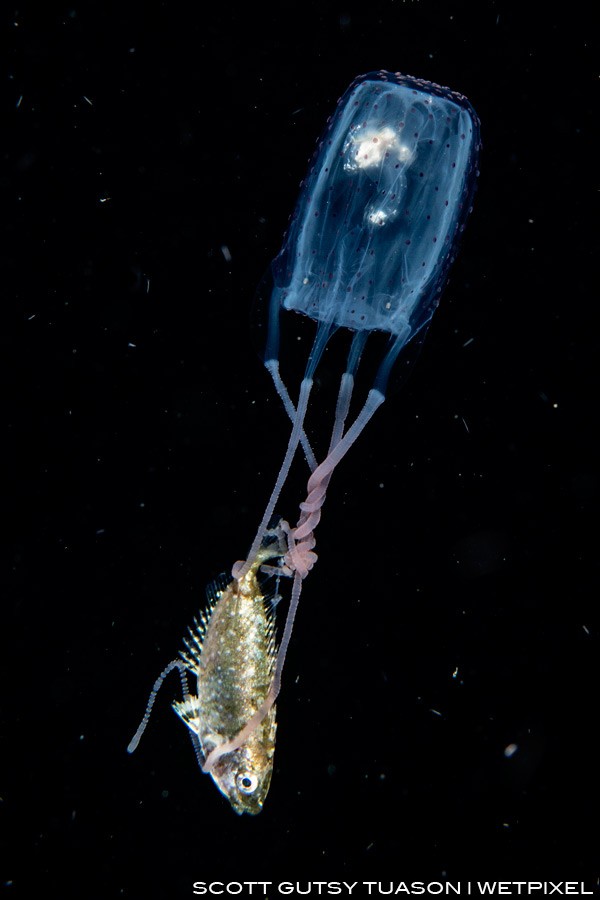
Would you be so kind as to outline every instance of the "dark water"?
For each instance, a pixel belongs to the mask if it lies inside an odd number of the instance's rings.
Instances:
[[[6,15],[1,242],[4,489],[1,550],[4,609],[1,810],[5,832],[1,876],[8,896],[188,898],[194,881],[426,881],[587,879],[588,890],[597,877],[597,711],[598,649],[596,551],[597,453],[592,437],[598,395],[592,276],[593,131],[591,26],[581,4],[560,8],[497,3],[375,2],[362,4],[312,3],[276,7],[181,4],[48,4],[43,14],[24,5]],[[208,581],[245,556],[288,439],[286,418],[251,343],[250,311],[256,286],[278,249],[316,138],[352,77],[375,68],[398,70],[447,85],[468,95],[482,119],[481,180],[462,248],[420,357],[402,389],[385,404],[334,477],[318,534],[319,562],[306,584],[281,693],[275,777],[261,817],[238,819],[196,766],[189,740],[168,705],[178,683],[168,684],[136,756],[125,754],[155,676],[177,651]],[[337,358],[325,359],[311,434],[317,441],[333,403]],[[300,463],[280,506],[292,519],[306,483]],[[300,378],[302,365],[290,341],[288,370]]]

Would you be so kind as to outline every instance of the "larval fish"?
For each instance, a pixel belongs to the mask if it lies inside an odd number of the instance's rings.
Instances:
[[[263,594],[257,576],[264,563],[275,558],[281,559],[286,551],[281,528],[268,530],[258,552],[245,574],[226,583],[222,578],[208,589],[208,607],[188,630],[181,658],[170,663],[158,678],[151,693],[145,715],[127,750],[132,753],[136,748],[148,722],[156,695],[167,674],[175,668],[179,670],[184,692],[183,700],[173,702],[173,709],[188,727],[202,771],[210,773],[215,783],[237,813],[256,814],[260,812],[269,789],[273,768],[276,727],[276,709],[273,704],[255,727],[246,727],[265,702],[273,680],[277,652],[272,604]],[[188,691],[187,672],[196,678],[196,694]]]

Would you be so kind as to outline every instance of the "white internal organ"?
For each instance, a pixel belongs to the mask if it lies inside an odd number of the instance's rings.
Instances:
[[[381,227],[387,223],[389,216],[387,212],[382,209],[368,211],[367,217],[370,224]]]
[[[353,147],[351,168],[365,170],[379,166],[386,157],[394,159],[399,162],[406,163],[411,161],[413,153],[409,146],[402,143],[398,133],[388,126],[380,129],[369,129],[357,136],[352,136],[351,140]]]

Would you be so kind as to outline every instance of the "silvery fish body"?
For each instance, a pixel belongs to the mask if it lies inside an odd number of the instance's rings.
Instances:
[[[208,591],[209,607],[189,630],[189,637],[185,639],[186,650],[181,653],[186,668],[196,679],[198,691],[172,706],[198,740],[202,756],[206,759],[212,751],[236,737],[264,702],[273,679],[276,651],[272,604],[264,597],[257,579],[258,570],[265,561],[282,553],[277,541],[267,539],[246,574],[227,583],[218,582]],[[260,812],[270,786],[275,748],[276,711],[274,705],[262,721],[238,748],[219,756],[208,770],[216,784],[238,814]]]

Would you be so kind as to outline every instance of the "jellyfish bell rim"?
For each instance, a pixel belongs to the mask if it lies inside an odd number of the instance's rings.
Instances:
[[[380,70],[372,70],[357,76],[351,83],[340,99],[338,103],[349,93],[353,91],[358,85],[366,81],[370,81],[388,83],[392,82],[412,89],[418,92],[430,93],[441,98],[450,100],[460,106],[468,112],[477,126],[477,132],[479,137],[480,120],[471,102],[465,95],[446,86],[409,74],[382,69]]]

